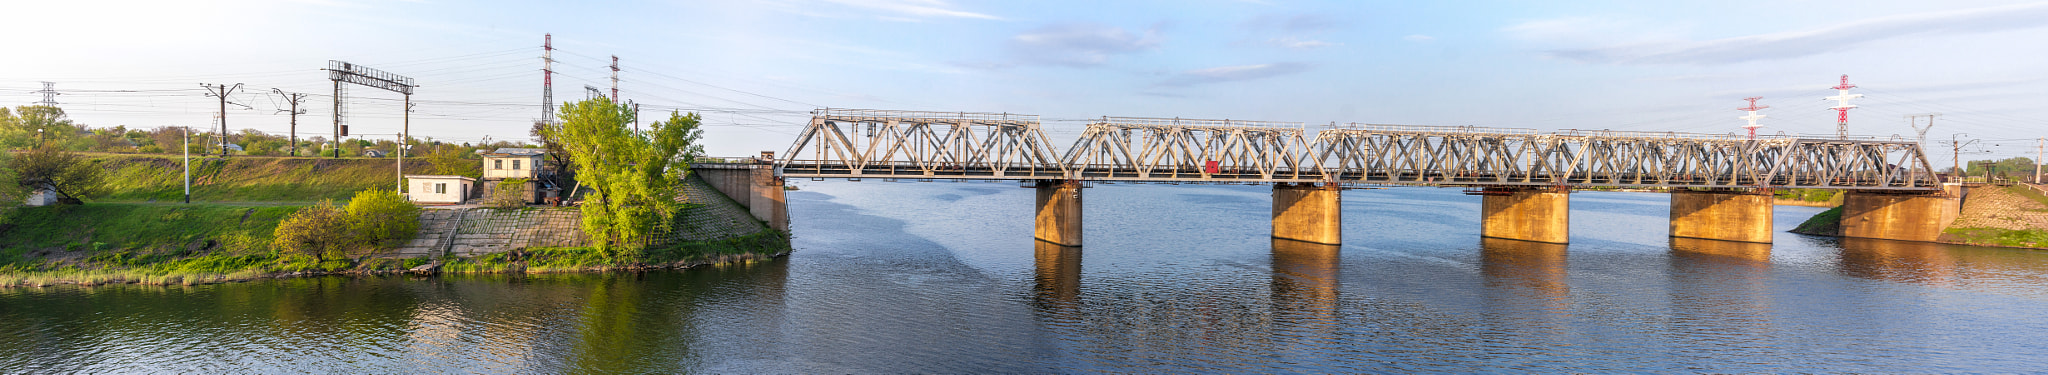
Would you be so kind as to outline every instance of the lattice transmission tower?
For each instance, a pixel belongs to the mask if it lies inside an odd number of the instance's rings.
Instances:
[[[1858,107],[1847,103],[1851,99],[1863,97],[1861,94],[1849,94],[1848,90],[1857,86],[1848,83],[1848,76],[1845,74],[1841,76],[1839,85],[1830,88],[1838,90],[1838,95],[1824,98],[1824,100],[1833,100],[1837,101],[1838,105],[1830,108],[1838,111],[1838,137],[1841,139],[1848,139],[1847,122],[1847,114],[1848,110]]]
[[[1768,116],[1756,114],[1758,110],[1769,108],[1769,106],[1759,106],[1756,102],[1763,97],[1750,97],[1743,100],[1748,101],[1749,105],[1745,107],[1737,108],[1739,110],[1747,111],[1747,115],[1738,118],[1749,121],[1742,127],[1747,130],[1749,139],[1755,139],[1756,130],[1762,126],[1757,121]]]
[[[54,107],[59,104],[55,99],[56,95],[62,95],[54,89],[55,82],[45,81],[41,82],[43,89],[35,92],[42,95],[42,100],[35,103],[38,106],[49,106]]]

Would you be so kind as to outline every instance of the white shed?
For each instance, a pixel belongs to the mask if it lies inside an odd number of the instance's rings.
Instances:
[[[410,191],[406,195],[414,202],[424,204],[460,204],[472,196],[477,179],[463,176],[451,175],[406,175],[407,183]]]

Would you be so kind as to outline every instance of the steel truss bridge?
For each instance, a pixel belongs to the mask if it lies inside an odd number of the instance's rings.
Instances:
[[[1556,187],[1820,188],[1887,190],[1939,190],[1939,185],[1917,142],[1869,137],[1827,139],[1780,136],[1761,137],[1663,132],[1591,131],[1541,132],[1529,129],[1357,124],[1334,126],[1311,133],[1303,123],[1226,120],[1108,117],[1090,123],[1079,137],[1062,151],[1044,132],[1037,116],[988,113],[821,109],[776,164],[787,178],[1051,180],[1154,182],[1329,183],[1351,185],[1418,185],[1484,187]]]

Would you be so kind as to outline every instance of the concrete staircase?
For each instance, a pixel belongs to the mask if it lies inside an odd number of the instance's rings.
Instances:
[[[503,209],[463,207],[459,208],[428,208],[421,212],[421,229],[418,235],[404,246],[379,253],[377,257],[390,258],[440,257],[450,255],[467,257],[533,247],[561,247],[586,246],[591,244],[581,228],[581,211],[575,208],[539,207]],[[769,229],[742,206],[693,174],[682,184],[683,202],[693,205],[683,211],[681,223],[654,235],[668,241],[713,241],[758,233]]]

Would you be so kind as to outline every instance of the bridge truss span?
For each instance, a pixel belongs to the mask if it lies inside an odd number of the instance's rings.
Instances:
[[[1061,160],[1081,179],[1146,181],[1227,180],[1278,181],[1319,181],[1326,175],[1320,166],[1307,159],[1309,146],[1302,123],[1154,118],[1106,117],[1100,121],[1091,123]]]
[[[1769,188],[1824,188],[1898,190],[1935,190],[1940,188],[1917,142],[1869,138],[1829,139],[1783,136],[1754,138],[1714,134],[1572,130],[1545,132],[1530,129],[1362,124],[1337,125],[1311,134],[1302,123],[1164,118],[1106,117],[1090,123],[1076,141],[1061,154],[1045,136],[1036,116],[1004,114],[821,109],[779,162],[786,176],[821,178],[1051,179],[1108,181],[1312,183],[1467,186]]]
[[[838,109],[820,109],[787,152],[783,167],[786,175],[853,177],[991,178],[1000,179],[1066,179],[1065,165],[1042,130],[1037,116],[995,113],[936,112]]]

